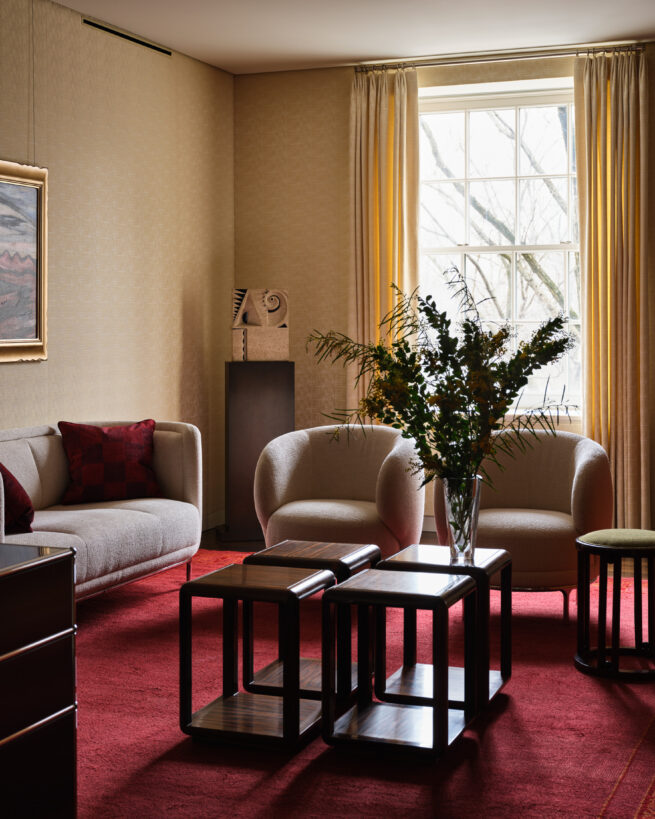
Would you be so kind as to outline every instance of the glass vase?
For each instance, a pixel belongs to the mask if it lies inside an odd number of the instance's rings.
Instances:
[[[443,478],[444,502],[446,519],[448,526],[448,545],[450,549],[451,563],[472,564],[473,560],[477,534],[480,498],[482,478],[478,475],[461,478]]]

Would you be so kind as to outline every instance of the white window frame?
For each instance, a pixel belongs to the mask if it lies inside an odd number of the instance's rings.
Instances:
[[[549,106],[566,104],[569,108],[569,115],[573,117],[573,79],[564,77],[547,80],[457,86],[419,89],[419,115],[430,113],[512,109],[528,106]],[[574,219],[578,212],[578,203],[573,200],[573,179],[577,180],[577,169],[568,168],[566,174],[521,174],[518,153],[520,149],[518,138],[515,142],[515,174],[511,176],[475,177],[469,176],[448,178],[448,182],[468,184],[472,181],[492,181],[515,180],[516,213],[518,218],[519,181],[523,179],[567,178],[568,216],[568,241],[545,245],[528,244],[482,245],[469,244],[471,224],[469,219],[470,197],[466,195],[464,204],[466,237],[464,243],[451,246],[419,246],[420,257],[438,255],[459,257],[462,270],[465,255],[483,253],[510,253],[512,261],[511,291],[511,324],[519,328],[522,322],[516,316],[515,290],[517,281],[516,260],[520,253],[557,251],[566,253],[566,280],[564,313],[568,316],[570,291],[568,284],[570,253],[579,253],[579,241],[574,241]],[[465,173],[468,174],[469,161],[468,117],[465,117]],[[579,413],[573,413],[576,422],[574,430],[567,420],[564,428],[576,431],[580,429]],[[574,129],[569,127],[569,156],[573,156]],[[582,326],[582,315],[570,323]]]

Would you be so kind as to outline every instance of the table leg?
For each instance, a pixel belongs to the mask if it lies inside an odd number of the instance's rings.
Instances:
[[[374,660],[374,683],[375,693],[378,699],[383,699],[385,694],[386,686],[386,606],[375,606],[375,637]]]
[[[237,619],[238,601],[234,599],[223,599],[223,697],[230,697],[238,691],[238,626]]]
[[[283,673],[283,737],[286,742],[293,743],[298,740],[300,724],[300,693],[299,689],[300,653],[299,606],[298,600],[294,598],[283,604],[279,604],[279,620],[282,651]]]
[[[336,671],[337,677],[337,693],[339,698],[344,700],[349,698],[352,688],[352,670],[351,649],[352,633],[351,610],[350,605],[340,605],[336,609],[337,649]]]
[[[403,615],[403,666],[412,666],[416,664],[417,641],[417,609],[405,608]]]
[[[432,613],[433,632],[432,636],[433,644],[433,689],[432,706],[433,728],[433,748],[439,753],[445,751],[448,745],[448,616],[446,607],[434,609]]]
[[[501,666],[501,676],[504,682],[511,678],[512,668],[512,637],[511,633],[512,621],[512,594],[511,590],[512,580],[512,565],[510,562],[501,572],[501,627],[500,644]]]
[[[192,604],[191,597],[182,586],[180,593],[179,631],[180,647],[180,727],[184,730],[191,721],[192,713],[192,661],[191,608]]]
[[[357,649],[358,667],[357,698],[360,705],[367,705],[372,700],[371,681],[371,639],[370,614],[368,604],[357,604]]]
[[[332,735],[336,714],[335,677],[335,621],[339,616],[339,605],[332,604],[323,598],[322,606],[322,735],[325,742],[329,743]],[[350,644],[348,644],[349,659],[350,661]],[[341,690],[338,695],[344,694],[343,688]],[[350,692],[350,682],[347,690]]]
[[[242,622],[243,626],[242,639],[242,668],[243,684],[246,689],[252,683],[254,676],[253,654],[254,650],[253,623],[253,602],[244,600],[242,604]]]
[[[487,618],[487,624],[483,628],[483,620],[480,616],[480,604],[484,609],[484,601],[485,591],[476,586],[476,590],[466,596],[463,603],[465,635],[464,670],[464,714],[467,722],[475,716],[489,700],[489,583],[487,578],[486,582]],[[476,629],[478,624],[482,635],[487,635],[480,641],[476,641]]]

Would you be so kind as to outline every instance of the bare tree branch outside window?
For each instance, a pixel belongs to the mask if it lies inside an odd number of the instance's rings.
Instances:
[[[566,101],[540,105],[495,103],[487,108],[459,106],[451,110],[425,111],[421,114],[421,290],[448,299],[439,281],[440,273],[453,263],[460,269],[478,303],[482,319],[490,324],[512,321],[519,341],[543,318],[565,313],[569,331],[577,341],[576,348],[528,387],[529,398],[541,400],[546,382],[553,391],[565,390],[570,401],[580,403],[580,282],[572,103]]]

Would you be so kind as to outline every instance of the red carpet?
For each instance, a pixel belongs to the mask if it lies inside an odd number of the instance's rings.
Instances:
[[[413,757],[373,755],[344,748],[329,748],[319,738],[294,755],[265,750],[199,744],[178,729],[178,590],[185,573],[181,567],[81,603],[78,608],[79,818],[111,817],[386,817],[655,817],[655,684],[620,684],[585,676],[574,669],[575,621],[562,622],[560,594],[514,594],[513,675],[503,692],[442,758],[430,761]],[[219,693],[218,602],[194,602],[194,691],[203,705]],[[202,550],[192,564],[194,577],[243,558],[243,553]],[[303,612],[304,654],[318,651],[320,606],[309,600]],[[272,658],[274,630],[264,609],[257,625],[259,662]],[[398,662],[400,618],[389,618],[390,665]],[[456,614],[453,624],[455,652],[458,646]]]

